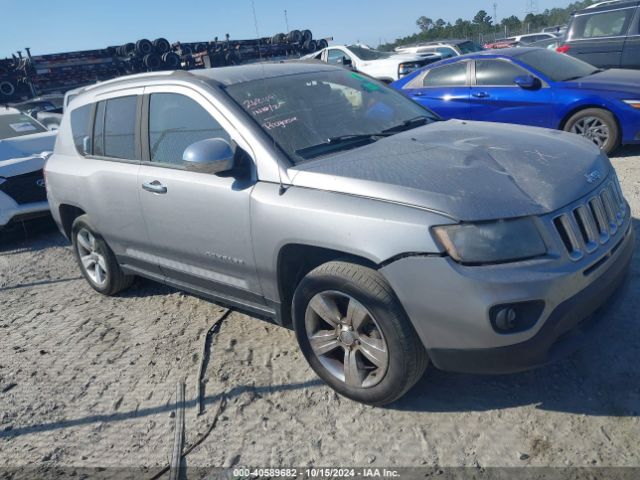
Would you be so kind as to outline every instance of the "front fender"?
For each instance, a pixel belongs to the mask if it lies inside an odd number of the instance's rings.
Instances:
[[[265,298],[278,300],[277,278],[278,255],[282,248],[290,244],[301,244],[333,250],[364,258],[377,265],[404,254],[441,254],[442,250],[428,232],[431,225],[454,223],[450,218],[417,208],[350,195],[298,187],[290,187],[281,195],[277,184],[259,182],[252,193],[251,212],[252,234],[256,264]]]

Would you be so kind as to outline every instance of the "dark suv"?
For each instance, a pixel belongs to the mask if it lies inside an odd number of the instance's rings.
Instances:
[[[623,68],[640,69],[640,0],[615,2],[604,5],[590,7],[574,13],[569,26],[566,42],[557,50],[572,55],[600,68]]]

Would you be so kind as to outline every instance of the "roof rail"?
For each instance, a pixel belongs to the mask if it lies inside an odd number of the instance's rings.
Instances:
[[[584,8],[587,9],[591,9],[613,4],[621,3],[629,0],[606,0],[601,2],[595,3]]]
[[[92,90],[99,87],[118,83],[123,81],[139,79],[150,77],[190,76],[194,75],[188,71],[180,70],[176,70],[174,71],[167,71],[147,72],[122,76],[118,77],[86,86],[78,89],[77,93],[81,93]]]

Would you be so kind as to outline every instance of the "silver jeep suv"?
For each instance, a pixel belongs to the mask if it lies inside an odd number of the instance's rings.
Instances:
[[[630,214],[609,159],[587,140],[552,130],[441,119],[393,90],[358,73],[322,64],[283,63],[131,76],[85,88],[71,100],[61,125],[55,151],[46,166],[47,187],[53,214],[62,232],[70,239],[80,268],[88,283],[101,294],[112,295],[129,286],[137,274],[294,327],[301,349],[314,371],[339,393],[367,404],[382,405],[401,397],[420,377],[429,362],[444,370],[484,373],[516,372],[544,364],[566,351],[605,309],[624,282],[635,244]]]

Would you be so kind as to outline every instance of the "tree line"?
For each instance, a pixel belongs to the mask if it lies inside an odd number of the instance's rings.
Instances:
[[[467,38],[480,41],[489,40],[525,33],[531,33],[540,31],[544,28],[565,25],[569,20],[572,13],[596,2],[596,0],[574,1],[565,8],[546,9],[542,14],[529,13],[522,20],[514,15],[503,18],[500,22],[496,22],[485,10],[480,10],[470,21],[459,17],[453,24],[441,18],[434,20],[426,16],[422,16],[415,21],[419,31],[411,35],[397,39],[393,42],[380,45],[380,50],[393,50],[395,47],[419,42],[458,38]]]

